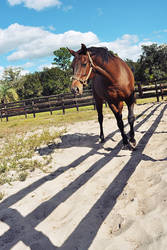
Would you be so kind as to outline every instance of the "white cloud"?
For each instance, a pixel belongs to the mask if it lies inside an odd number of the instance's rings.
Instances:
[[[5,53],[9,51],[11,51],[17,48],[18,48],[24,44],[28,44],[28,43],[41,38],[45,36],[48,32],[41,29],[41,28],[38,27],[24,26],[16,23],[11,25],[6,29],[0,29],[0,54]]]
[[[50,7],[57,6],[55,7],[60,7],[62,3],[58,0],[8,0],[9,4],[13,6],[16,5],[20,4],[24,4],[25,7],[37,10],[38,11],[39,11],[45,8]]]
[[[61,34],[56,34],[39,27],[24,26],[16,23],[11,25],[5,30],[0,29],[0,55],[5,53],[10,52],[9,56],[6,58],[10,61],[15,61],[23,59],[29,59],[40,58],[53,55],[53,51],[58,49],[61,47],[79,48],[80,44],[84,42],[87,46],[93,43],[98,43],[99,41],[97,37],[94,33],[90,32],[83,33],[71,30]]]
[[[96,45],[106,47],[110,50],[114,51],[113,52],[118,54],[122,59],[126,59],[127,58],[132,60],[135,61],[138,59],[142,52],[141,47],[141,45],[149,45],[153,43],[148,41],[146,42],[139,42],[138,36],[126,34],[119,38],[114,41],[110,42],[102,42]]]
[[[39,72],[40,71],[43,71],[44,68],[46,68],[50,69],[56,67],[56,65],[54,65],[50,63],[51,64],[43,64],[38,67]]]
[[[34,66],[34,63],[30,62],[28,62],[24,64],[20,67],[25,68],[30,68]]]
[[[85,43],[88,47],[93,46],[104,46],[118,54],[122,59],[126,59],[126,58],[134,60],[134,61],[138,59],[142,52],[141,49],[141,45],[145,44],[149,45],[153,42],[147,41],[140,41],[136,35],[132,35],[126,34],[119,38],[113,41],[107,42],[100,42],[98,38],[94,33],[90,32],[86,32],[84,33],[72,30],[66,32],[61,34],[57,34],[51,31],[48,31],[41,27],[36,27],[26,26],[15,23],[11,25],[5,29],[0,29],[0,54],[3,55],[8,54],[7,60],[11,62],[18,62],[18,64],[22,64],[24,68],[35,68],[35,65],[31,64],[37,59],[43,58],[44,63],[49,61],[45,58],[53,56],[53,51],[58,49],[61,47],[68,47],[72,49],[76,50],[80,49],[81,43]],[[1,63],[0,72],[2,72],[2,65]],[[24,62],[20,61],[22,60],[27,60]]]

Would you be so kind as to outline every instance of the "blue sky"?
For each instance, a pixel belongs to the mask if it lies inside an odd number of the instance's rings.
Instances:
[[[80,44],[84,43],[88,46],[105,46],[117,53],[123,59],[130,58],[128,59],[137,60],[141,53],[141,45],[154,43],[161,44],[166,43],[167,39],[167,15],[166,17],[167,4],[167,0],[142,0],[138,1],[126,0],[118,0],[116,1],[108,0],[103,1],[97,0],[15,0],[1,0],[0,7],[0,75],[6,67],[22,67],[24,73],[28,72],[39,71],[44,67],[50,67],[53,60],[53,51],[63,47],[68,47],[78,51]]]

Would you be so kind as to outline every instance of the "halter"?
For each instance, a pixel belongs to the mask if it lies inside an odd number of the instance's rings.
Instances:
[[[81,82],[83,85],[87,85],[87,82],[91,74],[93,69],[95,66],[89,52],[87,50],[87,54],[89,59],[90,64],[90,68],[85,80],[83,80],[73,75],[71,78],[72,80],[76,80]]]
[[[84,85],[87,85],[87,80],[88,80],[93,69],[97,71],[107,78],[108,78],[109,81],[114,82],[114,78],[105,70],[101,67],[94,64],[89,52],[87,50],[87,54],[89,59],[90,64],[90,68],[87,76],[85,80],[83,80],[75,76],[72,76],[72,79],[79,81]]]

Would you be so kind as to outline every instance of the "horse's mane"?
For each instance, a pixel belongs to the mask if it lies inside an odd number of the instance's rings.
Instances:
[[[115,55],[105,47],[90,47],[89,49],[88,47],[88,51],[91,53],[92,57],[94,55],[99,56],[103,59],[101,60],[108,62],[109,58],[112,59],[116,56]]]

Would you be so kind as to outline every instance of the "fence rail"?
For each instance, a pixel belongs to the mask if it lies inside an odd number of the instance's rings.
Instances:
[[[66,109],[75,108],[78,112],[80,107],[93,105],[95,109],[95,102],[91,90],[85,91],[82,96],[77,96],[77,97],[70,93],[58,95],[49,96],[30,99],[4,104],[0,104],[0,114],[1,122],[4,117],[8,122],[8,118],[12,116],[24,115],[26,119],[28,114],[33,114],[34,118],[36,115],[36,113],[45,112],[49,111],[51,115],[53,111],[58,110],[62,110],[62,113],[65,114]],[[166,96],[167,96],[167,79],[164,79],[154,82],[150,85],[145,86],[140,83],[136,83],[135,91],[136,93],[137,99],[145,98],[149,98],[156,97],[158,102]]]

